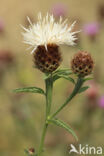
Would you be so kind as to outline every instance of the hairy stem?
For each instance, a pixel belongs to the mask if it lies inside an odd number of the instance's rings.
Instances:
[[[38,154],[38,156],[41,156],[41,154],[43,150],[44,142],[47,130],[48,126],[47,120],[49,115],[50,115],[51,106],[52,100],[52,93],[53,87],[52,74],[51,75],[51,76],[45,80],[46,90],[46,113],[45,122],[43,130],[40,144]]]

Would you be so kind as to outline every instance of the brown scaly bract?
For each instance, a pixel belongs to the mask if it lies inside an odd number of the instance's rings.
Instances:
[[[94,64],[93,60],[91,56],[88,52],[81,51],[79,52],[76,54],[75,54],[74,58],[73,58],[71,63],[71,67],[74,73],[81,77],[87,76],[87,75],[91,74],[94,66]]]
[[[60,64],[62,59],[61,58],[61,54],[59,50],[59,46],[58,46],[54,44],[48,44],[47,47],[47,51],[44,45],[42,45],[38,46],[38,47],[35,52],[34,55],[34,61],[36,68],[37,68],[43,72],[45,73],[49,73],[54,71],[58,68]]]

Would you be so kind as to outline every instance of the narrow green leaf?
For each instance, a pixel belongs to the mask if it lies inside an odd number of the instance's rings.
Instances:
[[[60,74],[64,75],[68,75],[72,74],[72,71],[70,69],[64,68],[66,69],[59,69],[52,74],[55,75]]]
[[[53,82],[54,82],[62,77],[58,76],[60,75],[56,75],[54,76],[53,77]]]
[[[24,88],[20,88],[13,90],[13,92],[18,93],[23,93],[21,92],[26,93],[24,92],[31,93],[39,93],[45,95],[45,93],[43,89],[36,87],[26,87]]]
[[[51,75],[50,73],[45,73],[47,74],[44,74],[43,78],[44,80],[48,79]]]
[[[59,74],[60,78],[63,78],[70,81],[75,84],[75,83],[74,79],[68,76],[60,75]]]
[[[92,78],[94,77],[87,77],[89,78],[84,78],[84,82],[90,80],[94,79]]]
[[[90,87],[88,86],[84,86],[86,87],[82,87],[79,91],[78,93],[81,93],[85,91]]]
[[[73,135],[78,142],[78,137],[77,136],[73,130],[69,125],[58,119],[50,119],[47,121],[51,124],[54,124],[58,126],[63,128]]]
[[[54,82],[59,79],[62,78],[67,79],[65,80],[71,81],[74,85],[75,83],[74,79],[68,76],[64,75],[58,75],[60,74],[56,75],[53,77],[53,82]]]
[[[73,73],[72,72],[70,69],[64,68],[66,69],[59,69],[52,73],[52,76],[53,82],[54,82],[59,79],[63,76],[64,79],[64,76],[68,76],[67,77]],[[50,77],[51,75],[49,74],[48,74],[44,76],[44,79],[46,79]],[[67,78],[67,79],[68,79],[69,78]]]

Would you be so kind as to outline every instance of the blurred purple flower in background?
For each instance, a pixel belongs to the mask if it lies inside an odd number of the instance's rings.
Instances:
[[[10,69],[9,67],[13,67],[12,66],[14,62],[14,57],[11,51],[7,50],[0,50],[0,87],[3,83],[4,79],[4,74],[6,70],[7,72],[9,68]]]
[[[5,27],[5,23],[4,23],[3,19],[0,18],[0,32],[3,32]]]
[[[2,72],[9,67],[10,64],[11,66],[14,61],[14,58],[11,52],[12,51],[6,50],[0,50],[0,74]]]
[[[13,60],[13,56],[11,52],[12,51],[6,50],[0,50],[0,65],[2,63],[6,63],[4,64],[8,63],[7,64],[12,62]]]
[[[99,92],[98,86],[97,86],[96,82],[92,81],[90,81],[90,85],[89,83],[90,87],[86,92],[86,97],[89,99],[87,100],[93,101],[91,100],[96,100],[98,96]]]
[[[100,24],[96,22],[92,22],[94,23],[89,23],[84,25],[83,28],[84,33],[90,37],[92,38],[90,39],[95,39],[96,35],[99,33],[100,29]]]
[[[98,103],[101,108],[104,108],[104,96],[101,96]]]
[[[85,108],[85,110],[88,116],[89,116],[89,113],[91,115],[96,109],[98,105],[99,90],[99,87],[97,83],[95,82],[97,81],[92,80],[88,82],[88,83],[90,87],[86,92]]]
[[[65,4],[61,3],[57,3],[53,5],[51,9],[51,12],[55,17],[66,16],[67,12],[67,8]]]

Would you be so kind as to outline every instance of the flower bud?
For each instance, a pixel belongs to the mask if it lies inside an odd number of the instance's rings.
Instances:
[[[35,153],[35,149],[34,148],[30,148],[28,151],[30,155],[33,155]]]
[[[76,54],[75,55],[73,59],[72,60],[71,65],[72,71],[76,74],[81,77],[87,76],[87,75],[91,74],[94,66],[94,64],[93,60],[91,56],[88,52],[81,51]]]
[[[47,50],[46,47],[42,45],[38,46],[34,54],[34,63],[36,67],[37,68],[43,72],[46,73],[50,73],[56,70],[59,66],[61,62],[61,55],[59,49],[59,47],[58,46],[54,44],[49,44],[51,45],[47,45]]]

